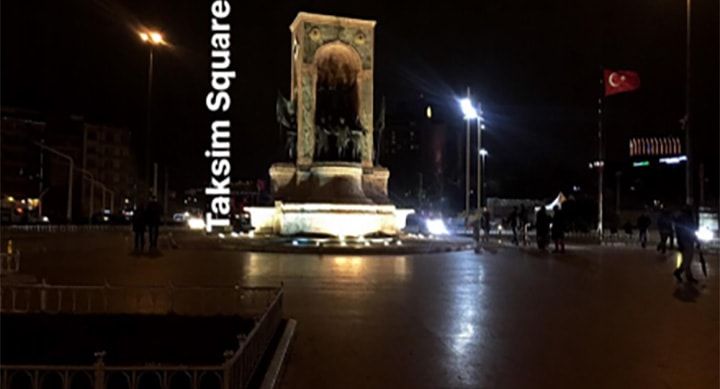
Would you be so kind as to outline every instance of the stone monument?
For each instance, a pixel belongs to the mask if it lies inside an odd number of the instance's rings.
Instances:
[[[250,207],[253,224],[257,229],[284,235],[300,234],[365,235],[374,233],[395,234],[404,226],[405,217],[412,210],[397,210],[388,199],[387,190],[389,171],[385,168],[374,165],[373,131],[380,130],[373,121],[374,21],[315,14],[300,12],[290,26],[292,45],[292,65],[290,99],[279,96],[276,104],[278,120],[286,133],[286,153],[291,162],[273,164],[270,169],[271,189],[276,201],[274,208]]]

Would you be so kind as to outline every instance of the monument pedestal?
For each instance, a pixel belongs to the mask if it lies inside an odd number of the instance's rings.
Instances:
[[[388,201],[387,192],[388,170],[384,168],[363,168],[359,163],[337,162],[317,162],[305,168],[298,168],[291,164],[276,164],[271,167],[270,172],[272,189],[276,199],[275,207],[250,207],[246,208],[251,214],[252,223],[258,231],[283,235],[306,234],[317,234],[337,236],[362,236],[375,233],[393,235],[398,233],[405,227],[405,218],[413,210],[399,210]]]

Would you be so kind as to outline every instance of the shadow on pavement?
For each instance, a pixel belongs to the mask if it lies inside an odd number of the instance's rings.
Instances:
[[[678,285],[673,294],[673,297],[683,302],[690,303],[695,303],[700,295],[700,291],[693,284],[687,283],[683,283],[682,285]]]

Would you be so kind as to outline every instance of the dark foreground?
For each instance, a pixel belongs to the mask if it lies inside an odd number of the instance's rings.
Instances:
[[[253,325],[252,319],[243,319],[237,316],[117,315],[38,314],[29,315],[3,314],[1,331],[2,339],[1,351],[3,364],[14,365],[47,365],[52,364],[75,365],[92,365],[96,360],[93,353],[105,351],[104,362],[113,365],[142,365],[146,363],[168,365],[222,365],[224,351],[237,349],[239,335],[249,333]]]
[[[471,252],[399,256],[331,256],[242,253],[224,250],[190,249],[178,238],[181,249],[164,251],[162,257],[129,256],[129,238],[120,234],[87,233],[25,238],[16,236],[16,246],[23,251],[22,269],[54,283],[101,282],[105,279],[114,284],[203,284],[240,282],[248,286],[285,284],[285,314],[298,320],[298,330],[283,383],[286,388],[362,388],[375,387],[479,388],[719,388],[719,300],[717,254],[708,255],[709,278],[702,277],[698,264],[693,270],[701,282],[698,286],[676,285],[670,274],[677,262],[676,254],[662,256],[651,250],[589,246],[569,246],[567,255],[541,254],[529,249],[496,248],[478,255]]]

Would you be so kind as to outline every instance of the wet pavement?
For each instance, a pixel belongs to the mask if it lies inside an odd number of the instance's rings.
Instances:
[[[696,262],[694,273],[701,281],[696,287],[676,285],[670,273],[679,259],[675,253],[663,257],[652,250],[571,245],[565,255],[538,253],[531,249],[493,248],[478,255],[472,252],[393,256],[345,256],[242,253],[226,250],[167,249],[159,257],[129,256],[129,237],[115,232],[16,237],[15,247],[22,249],[22,270],[56,283],[104,281],[121,284],[224,284],[238,282],[248,286],[285,284],[285,314],[298,320],[298,329],[282,385],[288,388],[528,388],[716,388],[720,386],[718,256],[706,254],[710,272],[708,279],[702,276]]]

